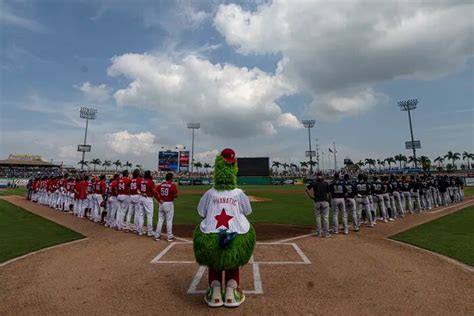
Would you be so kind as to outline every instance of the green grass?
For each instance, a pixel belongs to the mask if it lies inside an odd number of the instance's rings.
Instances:
[[[464,187],[464,189],[465,197],[474,196],[474,187]]]
[[[392,239],[410,244],[439,253],[463,262],[474,267],[474,205],[463,209],[457,212],[440,218],[425,224],[419,226],[391,237]]]
[[[58,244],[83,238],[84,236],[76,232],[27,211],[4,200],[0,200],[0,263],[16,257],[44,248]]]
[[[0,196],[18,195],[19,196],[26,196],[27,193],[27,189],[23,187],[19,187],[17,188],[9,188],[4,190],[0,190]]]
[[[275,186],[265,185],[246,185],[248,186],[238,186],[245,191],[247,195],[253,195],[258,197],[271,199],[271,201],[265,202],[252,203],[253,212],[248,218],[253,223],[272,223],[283,224],[306,225],[314,225],[314,218],[312,202],[306,195],[304,186],[300,185]],[[182,186],[178,188],[180,196],[175,200],[175,210],[174,223],[180,224],[187,223],[198,224],[201,220],[196,209],[202,194],[209,189],[209,187],[199,186]],[[158,210],[157,205],[154,210]]]

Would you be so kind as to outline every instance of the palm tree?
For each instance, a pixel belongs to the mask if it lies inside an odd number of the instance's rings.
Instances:
[[[293,175],[295,175],[298,170],[298,166],[296,164],[292,163],[290,165],[290,170],[294,171],[293,172]]]
[[[194,165],[195,169],[196,167],[196,172],[199,173],[199,168],[202,168],[203,166],[201,162],[195,162]]]
[[[399,162],[400,170],[402,167],[402,162],[406,162],[407,160],[406,156],[402,154],[399,154],[394,156],[394,160],[398,161]]]
[[[370,168],[370,166],[374,166],[375,169],[375,165],[376,161],[375,160],[370,158],[366,158],[365,160],[365,164],[369,166],[369,170]]]
[[[363,167],[365,164],[362,160],[360,160],[355,164],[359,166],[359,168]]]
[[[431,160],[426,156],[420,156],[418,159],[418,160],[421,164],[422,165],[422,169],[425,171],[429,170],[431,167]]]
[[[447,156],[446,154],[444,158],[445,158],[452,161],[452,168],[454,169],[456,168],[455,161],[461,159],[461,157],[460,153],[452,152],[453,151],[448,151]]]
[[[385,162],[389,165],[389,169],[391,169],[391,164],[394,163],[392,164],[396,163],[395,159],[393,157],[389,157],[385,159]]]
[[[310,167],[315,167],[317,164],[317,162],[312,160],[307,162]]]
[[[120,160],[116,160],[116,161],[112,163],[112,164],[116,166],[116,173],[117,171],[119,166],[122,166],[122,164]]]
[[[466,151],[462,153],[462,158],[463,160],[467,160],[467,169],[470,169],[470,159],[473,159],[474,154],[470,153],[469,153]]]
[[[110,160],[104,160],[104,163],[103,161],[102,166],[104,166],[104,171],[106,171],[108,166],[109,167],[110,167],[112,163],[111,162]]]
[[[304,161],[300,162],[300,167],[303,168],[307,168],[308,166],[308,162]]]
[[[206,170],[207,175],[208,173],[208,169],[212,166],[210,164],[206,163],[205,162],[203,166]]]
[[[128,161],[126,161],[124,165],[124,166],[126,169],[127,171],[129,167],[132,167],[132,163]]]
[[[417,158],[415,159],[414,156],[409,156],[407,162],[409,163],[413,163],[413,166],[415,166],[415,160],[417,163],[419,162],[419,158]]]
[[[441,164],[442,163],[444,162],[444,158],[440,156],[437,157],[433,160],[435,161],[433,162],[438,163],[438,168],[441,170],[442,169]]]
[[[102,163],[102,161],[100,159],[96,158],[97,159],[92,159],[90,162],[90,164],[94,165],[93,170],[95,173],[96,169],[96,165],[101,165]]]
[[[137,169],[142,170],[142,165],[137,164],[136,167]]]
[[[281,163],[277,161],[273,161],[272,163],[272,167],[275,167],[275,173],[278,173],[278,170],[281,165]]]
[[[82,160],[78,162],[79,165],[88,167],[89,162],[84,160]]]

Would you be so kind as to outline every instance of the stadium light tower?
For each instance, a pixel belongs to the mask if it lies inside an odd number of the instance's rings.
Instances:
[[[316,120],[302,120],[302,123],[304,127],[308,129],[309,145],[309,149],[310,167],[310,173],[313,174],[312,158],[311,139],[311,135],[310,131],[315,125]]]
[[[80,118],[82,118],[86,119],[85,133],[84,138],[84,146],[81,151],[82,151],[82,159],[81,161],[83,162],[85,158],[87,136],[88,128],[88,121],[91,120],[95,120],[96,118],[97,113],[97,109],[89,108],[85,107],[81,107],[80,112]],[[81,170],[83,170],[84,165],[82,162],[81,166]],[[90,152],[90,148],[89,146],[89,150]]]
[[[193,172],[194,160],[194,140],[195,130],[200,128],[200,123],[187,123],[187,127],[188,129],[192,129],[192,140],[191,157],[191,173]]]
[[[413,131],[411,117],[411,110],[417,109],[416,108],[418,103],[418,99],[412,99],[410,100],[402,101],[398,102],[398,106],[400,107],[401,111],[406,111],[408,112],[409,124],[411,136],[411,145],[413,152],[413,156],[415,167],[416,169],[417,167],[416,150],[415,148]]]

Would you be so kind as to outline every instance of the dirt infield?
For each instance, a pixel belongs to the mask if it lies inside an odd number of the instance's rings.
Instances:
[[[12,196],[4,198],[33,212],[86,235],[86,240],[41,252],[14,262],[0,268],[0,314],[106,314],[214,314],[218,312],[241,314],[400,314],[470,314],[474,309],[474,274],[436,255],[391,241],[386,237],[473,204],[473,199],[445,210],[408,216],[404,219],[386,224],[380,223],[373,229],[366,228],[357,234],[334,236],[328,239],[320,239],[311,236],[284,242],[259,242],[254,258],[255,262],[248,265],[242,270],[243,286],[249,293],[246,303],[236,310],[209,310],[198,293],[205,287],[205,271],[192,262],[191,244],[186,242],[172,244],[162,241],[156,242],[151,239],[114,231],[103,227]],[[268,235],[266,239],[288,239],[283,236],[283,227],[276,225],[267,228],[275,231],[275,237]],[[189,237],[189,227],[176,226],[177,235],[184,238]],[[257,225],[257,235],[265,234],[265,226]],[[301,234],[294,232],[288,238]],[[295,225],[294,230],[303,229]]]

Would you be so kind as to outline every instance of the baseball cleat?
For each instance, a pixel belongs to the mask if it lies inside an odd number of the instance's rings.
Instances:
[[[211,282],[211,286],[208,288],[204,297],[204,300],[209,307],[220,307],[224,305],[221,288],[220,282],[216,280],[215,280]]]
[[[394,221],[394,219],[393,218],[389,218],[388,221]]]
[[[167,240],[169,242],[171,242],[175,240],[175,238],[173,237],[168,237]]]
[[[345,228],[344,230],[344,234],[347,235],[349,234],[349,232],[348,228]]]
[[[241,305],[245,300],[245,296],[243,292],[239,289],[236,281],[232,279],[227,282],[224,304],[225,307],[237,307]]]

